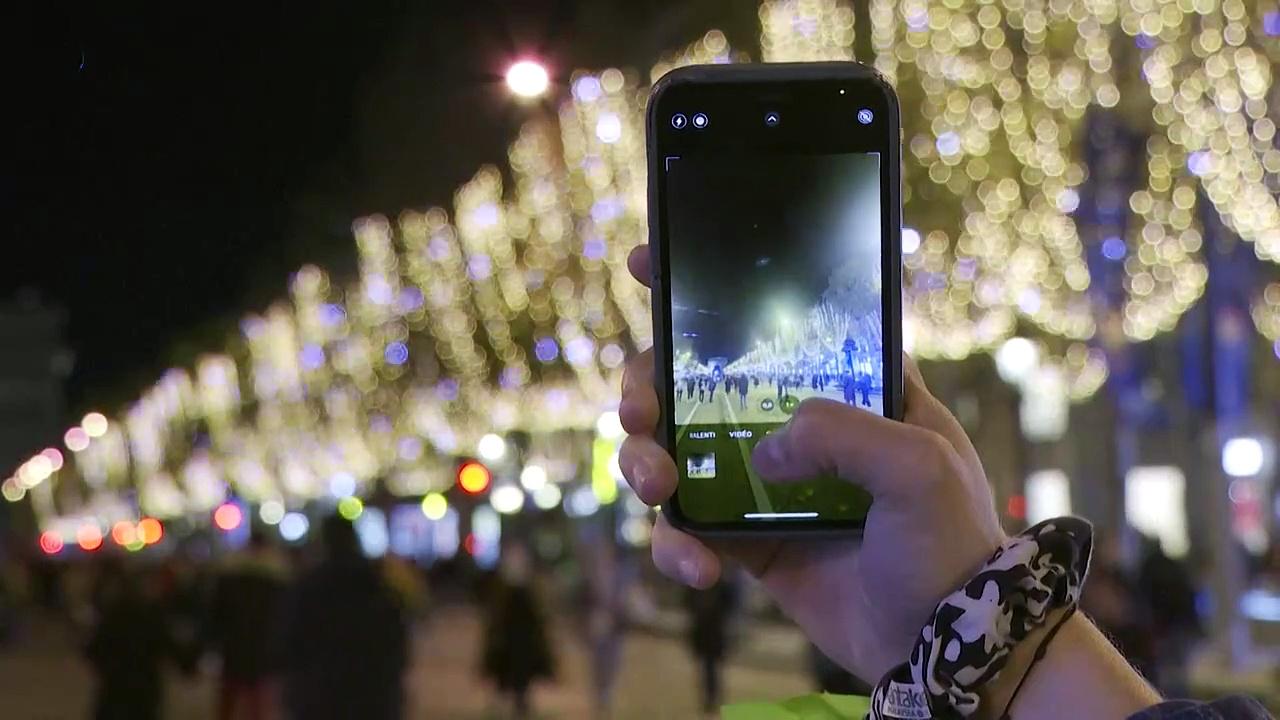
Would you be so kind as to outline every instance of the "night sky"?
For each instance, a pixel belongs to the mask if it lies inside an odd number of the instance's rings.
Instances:
[[[284,296],[288,274],[306,261],[320,263],[342,279],[355,265],[349,222],[358,215],[451,204],[453,190],[484,163],[502,163],[515,130],[533,109],[512,103],[499,79],[507,64],[526,53],[542,56],[561,81],[576,67],[647,67],[660,51],[679,47],[716,26],[754,53],[756,26],[754,3],[635,1],[577,3],[569,0],[456,3],[373,0],[362,3],[258,3],[244,6],[174,3],[51,3],[11,27],[11,73],[18,80],[6,103],[10,146],[4,175],[5,261],[0,263],[0,304],[34,296],[67,312],[66,340],[77,358],[67,387],[72,410],[126,403],[171,364],[189,364],[199,353],[223,347],[242,314]]]
[[[687,156],[672,163],[667,188],[673,316],[678,348],[688,342],[701,362],[717,356],[733,361],[750,349],[754,338],[770,339],[775,331],[779,310],[798,320],[820,301],[832,270],[854,261],[878,271],[880,235],[878,160],[872,155],[713,155]],[[697,338],[679,339],[684,332],[697,332]]]

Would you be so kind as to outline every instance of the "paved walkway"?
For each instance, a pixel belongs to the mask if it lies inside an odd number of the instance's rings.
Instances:
[[[411,718],[454,720],[497,720],[507,717],[477,674],[480,627],[477,616],[466,608],[442,608],[415,635],[414,664],[406,678]],[[93,680],[77,653],[75,640],[63,626],[47,623],[36,623],[17,644],[0,650],[0,717],[4,720],[82,720],[89,717]],[[699,718],[696,668],[679,639],[636,633],[626,639],[612,720],[686,720]],[[804,667],[792,667],[797,648],[789,634],[759,633],[745,640],[739,661],[730,665],[726,674],[727,700],[782,698],[808,691]],[[535,692],[536,717],[542,720],[587,720],[590,716],[588,684],[589,659],[569,627],[557,627],[560,676],[556,684],[541,686]],[[166,717],[193,720],[212,719],[213,684],[208,676],[191,679],[174,678],[168,686]]]

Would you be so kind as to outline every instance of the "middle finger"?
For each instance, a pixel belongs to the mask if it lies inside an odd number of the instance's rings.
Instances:
[[[678,480],[675,464],[669,453],[650,436],[642,435],[631,435],[623,443],[619,453],[619,464],[625,478],[640,499],[650,505],[658,505],[666,502],[675,491]]]

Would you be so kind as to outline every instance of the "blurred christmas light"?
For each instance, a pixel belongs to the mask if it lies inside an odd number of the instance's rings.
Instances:
[[[227,532],[234,530],[239,527],[243,521],[243,514],[239,506],[233,503],[224,503],[216,508],[213,514],[213,521],[215,526],[222,531]]]
[[[64,435],[64,443],[68,449],[74,452],[80,452],[86,449],[90,443],[90,436],[79,426],[68,429]]]
[[[1013,385],[1020,385],[1029,375],[1039,362],[1040,352],[1038,346],[1031,340],[1021,337],[1014,337],[1005,341],[1001,346],[995,357],[997,368],[1001,378],[1006,382]]]
[[[104,415],[98,412],[90,412],[84,416],[81,422],[81,427],[89,438],[99,438],[106,434],[109,426],[107,419]]]
[[[112,526],[111,535],[113,542],[120,546],[127,546],[133,544],[137,541],[137,529],[134,523],[127,521],[119,521]]]
[[[81,549],[90,552],[97,550],[102,546],[103,540],[102,532],[99,526],[94,523],[85,523],[80,525],[76,532],[77,543]]]
[[[559,487],[554,484],[549,483],[532,490],[532,498],[536,507],[542,510],[551,510],[558,506],[562,498],[562,493]]]
[[[565,513],[574,518],[586,517],[592,515],[599,510],[600,504],[591,486],[580,486],[569,492],[565,502]]]
[[[339,499],[354,495],[357,488],[357,483],[355,477],[346,472],[337,472],[329,479],[329,493],[333,498]]]
[[[909,255],[914,253],[919,249],[921,242],[921,238],[919,232],[913,228],[903,227],[901,234],[901,251],[903,255]]]
[[[481,457],[486,460],[491,462],[500,460],[506,455],[506,441],[500,436],[494,433],[490,433],[483,436],[480,440],[477,446],[477,450]]]
[[[309,522],[306,516],[300,513],[294,512],[289,512],[284,515],[279,524],[279,531],[282,538],[288,542],[297,542],[307,535],[309,528]]]
[[[51,471],[54,472],[61,470],[64,464],[64,457],[62,453],[55,448],[46,448],[39,453],[48,460],[50,464]]]
[[[525,498],[524,493],[516,485],[502,485],[494,488],[490,495],[490,503],[497,512],[504,514],[513,514],[519,512],[523,506]]]
[[[26,491],[21,485],[16,478],[11,477],[4,480],[0,485],[0,494],[9,502],[17,502],[21,500],[25,497]]]
[[[1237,437],[1229,439],[1224,443],[1221,454],[1221,460],[1223,471],[1228,475],[1234,477],[1252,477],[1258,475],[1264,467],[1265,455],[1263,445],[1259,439],[1252,437]]]
[[[164,532],[162,523],[156,518],[147,517],[140,520],[137,525],[136,532],[137,538],[147,545],[152,545],[157,543],[163,538]]]
[[[607,411],[599,416],[596,425],[596,430],[598,435],[603,438],[611,440],[619,440],[625,433],[619,415],[617,411]]]
[[[338,502],[337,509],[340,516],[349,521],[353,521],[361,516],[364,511],[364,506],[362,501],[358,498],[349,496],[343,498]]]
[[[39,541],[39,545],[42,551],[48,555],[55,555],[61,552],[64,547],[64,543],[61,537],[56,533],[52,531],[45,531],[40,534]]]
[[[547,484],[547,474],[545,469],[539,465],[531,464],[523,468],[520,475],[520,483],[523,488],[530,492],[535,492]]]
[[[285,515],[285,508],[282,502],[274,500],[267,500],[260,505],[258,513],[261,521],[267,525],[278,525],[282,520]]]

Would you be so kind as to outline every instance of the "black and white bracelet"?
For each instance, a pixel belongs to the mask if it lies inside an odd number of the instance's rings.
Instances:
[[[1041,522],[1003,544],[972,579],[941,602],[919,635],[908,662],[888,672],[873,691],[869,720],[934,720],[968,718],[979,707],[978,689],[997,676],[1006,663],[1010,650],[1044,622],[1050,612],[1065,608],[1072,613],[1078,603],[1092,549],[1092,526],[1086,519],[1065,517]]]

